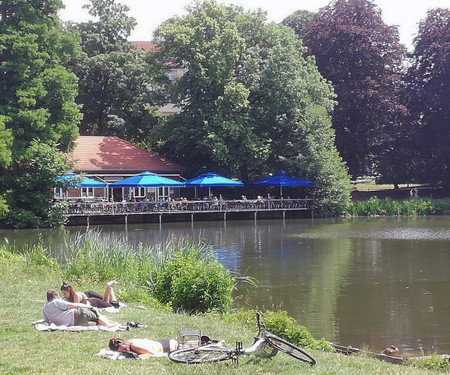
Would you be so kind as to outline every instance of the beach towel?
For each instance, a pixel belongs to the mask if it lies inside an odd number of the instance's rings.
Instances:
[[[151,354],[139,354],[129,351],[125,352],[121,352],[115,351],[108,349],[102,349],[98,352],[93,355],[106,359],[113,360],[122,360],[127,359],[136,360],[140,360],[159,357],[167,357],[168,353],[160,353],[151,355]]]
[[[47,323],[42,319],[32,322],[33,326],[39,331],[70,331],[74,332],[91,331],[106,331],[110,332],[125,331],[129,330],[129,327],[116,322],[111,322],[115,325],[106,327],[99,325],[77,326],[67,326],[61,325],[59,326],[52,323],[50,324]]]

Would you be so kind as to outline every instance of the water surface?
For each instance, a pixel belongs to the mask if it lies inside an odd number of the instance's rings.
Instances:
[[[391,344],[399,346],[403,355],[422,347],[425,352],[450,353],[450,217],[425,217],[421,218],[380,218],[352,219],[243,221],[174,223],[100,227],[104,234],[119,234],[131,243],[148,245],[169,239],[174,240],[181,238],[203,239],[214,248],[221,262],[228,268],[258,279],[258,287],[241,287],[237,294],[236,306],[285,310],[299,322],[307,327],[315,337],[354,347],[367,347],[377,351]],[[86,229],[74,227],[62,230],[44,231],[0,231],[0,235],[20,245],[34,243],[40,239],[58,254],[67,238]]]

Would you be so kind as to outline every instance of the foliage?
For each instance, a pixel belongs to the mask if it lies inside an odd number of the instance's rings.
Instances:
[[[372,197],[368,200],[351,203],[346,209],[346,213],[349,215],[364,216],[373,216],[377,215],[382,216],[392,216],[397,215],[401,216],[422,215],[426,215],[439,213],[445,210],[450,210],[450,199],[442,199],[420,198],[412,199],[401,201],[395,201],[391,199],[379,199],[376,197]]]
[[[13,187],[7,194],[7,198],[10,209],[6,216],[5,223],[16,228],[26,228],[53,227],[61,225],[66,221],[62,214],[64,206],[61,204],[53,204],[53,192],[52,188],[58,185],[57,178],[67,170],[67,165],[66,158],[58,152],[55,144],[45,144],[33,140],[28,148],[9,171],[8,175],[3,177],[7,186]]]
[[[292,29],[299,38],[302,39],[304,38],[305,34],[304,30],[307,23],[311,21],[314,17],[316,13],[305,10],[298,10],[284,19],[283,18],[282,24]]]
[[[415,367],[422,368],[430,370],[434,370],[447,369],[450,365],[448,358],[439,356],[433,353],[430,357],[426,357],[412,360],[412,365]]]
[[[284,311],[267,311],[262,314],[263,320],[267,330],[284,339],[298,346],[313,349],[317,349],[327,351],[333,351],[334,349],[324,339],[318,340],[314,339],[310,332],[306,328],[298,323]],[[252,309],[250,310],[238,310],[234,313],[225,315],[224,319],[229,322],[240,322],[250,327],[256,327],[256,313],[258,312]]]
[[[412,109],[417,130],[417,144],[415,152],[421,156],[416,166],[421,173],[423,180],[433,182],[438,182],[450,187],[450,150],[449,146],[450,140],[450,94],[447,89],[450,79],[450,10],[437,8],[428,11],[426,18],[420,22],[418,33],[414,41],[414,51],[411,57],[411,65],[405,78],[408,85],[408,105]]]
[[[395,142],[404,135],[399,121],[406,113],[406,108],[401,102],[401,66],[405,49],[399,42],[397,27],[384,25],[380,12],[371,0],[334,0],[328,6],[321,8],[314,18],[304,26],[304,43],[315,58],[320,73],[332,83],[337,96],[338,103],[333,115],[333,126],[336,132],[336,144],[339,152],[348,166],[351,176],[357,176],[381,172],[380,157],[388,158],[384,153],[395,153]]]
[[[203,244],[195,244],[190,241],[180,241],[176,243],[163,243],[144,248],[141,244],[136,249],[129,245],[122,237],[104,235],[97,231],[88,231],[67,243],[65,252],[66,256],[64,275],[65,279],[73,281],[79,285],[102,283],[111,279],[117,279],[128,286],[127,292],[121,296],[141,301],[149,300],[154,297],[163,304],[170,304],[173,309],[194,312],[202,312],[215,309],[222,311],[230,307],[231,301],[231,293],[234,282],[227,270],[221,266],[214,255]]]
[[[155,262],[161,252],[167,249],[168,245],[163,245],[146,248],[140,246],[136,249],[129,245],[123,238],[116,236],[107,236],[98,231],[94,231],[90,230],[83,234],[78,235],[66,243],[65,257],[66,257],[64,273],[65,278],[81,284],[98,283],[102,283],[114,279],[133,284],[141,288],[146,285],[147,276],[155,266]]]
[[[43,142],[58,141],[60,149],[67,150],[77,134],[77,123],[81,118],[74,100],[76,93],[76,77],[60,65],[75,53],[76,40],[72,34],[63,34],[56,16],[61,4],[59,0],[39,1],[30,2],[13,0],[5,0],[0,3],[0,11],[2,18],[0,25],[0,85],[2,94],[0,98],[0,114],[6,129],[10,129],[13,137],[12,154],[14,160],[25,151],[33,139],[39,139]]]
[[[85,6],[96,21],[69,25],[69,30],[77,31],[81,38],[81,52],[77,58],[69,62],[68,67],[79,77],[79,93],[76,102],[82,106],[83,119],[80,125],[80,134],[85,135],[113,135],[137,142],[143,142],[148,135],[149,129],[159,121],[155,108],[158,90],[150,89],[155,86],[152,78],[157,72],[152,71],[153,67],[146,53],[137,49],[135,45],[126,41],[136,24],[135,19],[127,15],[129,8],[113,0],[91,0],[89,4]]]
[[[158,266],[151,276],[149,281],[149,285],[152,295],[163,304],[169,304],[174,311],[181,311],[191,313],[202,313],[213,310],[217,310],[221,312],[227,311],[231,306],[232,299],[231,294],[234,286],[234,282],[228,271],[215,259],[210,257],[201,259],[194,253],[175,252],[169,260]]]
[[[152,135],[154,144],[164,154],[182,161],[192,166],[191,174],[212,170],[228,175],[239,174],[242,181],[263,176],[270,172],[282,170],[316,182],[318,186],[316,197],[324,213],[339,213],[348,201],[351,188],[346,170],[335,148],[330,114],[333,107],[333,95],[329,86],[322,78],[314,65],[314,59],[303,57],[305,50],[290,29],[281,25],[267,24],[265,15],[261,11],[245,12],[240,7],[219,5],[214,1],[203,1],[189,7],[187,16],[172,19],[160,26],[156,33],[161,46],[156,55],[162,63],[170,58],[174,67],[184,70],[184,74],[170,87],[171,101],[180,107],[180,112],[157,127]]]
[[[28,1],[6,0],[0,2],[0,143],[0,215],[5,216],[6,209],[4,197],[10,206],[6,222],[19,228],[24,227],[55,226],[62,222],[59,207],[51,207],[51,190],[55,185],[52,176],[59,168],[61,158],[55,153],[69,150],[78,132],[77,123],[82,118],[74,100],[77,90],[77,78],[60,65],[75,54],[77,40],[71,33],[63,34],[56,14],[62,3],[58,0],[44,0]],[[43,149],[46,143],[49,149]]]

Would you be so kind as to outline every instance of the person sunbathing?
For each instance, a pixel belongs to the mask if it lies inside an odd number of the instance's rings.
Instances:
[[[103,296],[96,292],[92,291],[79,292],[74,289],[73,286],[68,283],[64,282],[61,287],[61,291],[65,300],[69,302],[89,304],[90,305],[97,308],[103,308],[112,307],[119,308],[119,303],[116,298],[113,288],[118,282],[114,280],[107,283]]]
[[[109,349],[120,352],[128,352],[130,351],[139,354],[162,355],[160,354],[168,353],[177,349],[178,347],[178,342],[173,339],[162,339],[152,340],[143,338],[139,338],[126,340],[119,338],[111,338],[109,341]]]
[[[56,325],[73,326],[87,326],[91,322],[96,323],[94,324],[110,327],[114,325],[105,317],[99,314],[98,313],[95,308],[86,304],[69,302],[59,298],[59,293],[55,290],[52,289],[47,291],[46,298],[47,296],[47,302],[44,306],[42,311],[44,319],[47,323],[52,323]]]

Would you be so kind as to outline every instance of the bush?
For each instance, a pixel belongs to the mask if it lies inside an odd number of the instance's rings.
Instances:
[[[178,251],[173,254],[171,258],[160,264],[152,274],[149,283],[150,289],[154,297],[162,303],[168,304],[176,311],[182,311],[190,313],[202,313],[213,310],[221,312],[227,311],[231,307],[232,299],[231,295],[233,290],[234,282],[230,274],[215,258],[211,257],[199,258],[195,253],[189,252]]]
[[[268,331],[298,346],[313,349],[328,351],[335,351],[325,339],[316,340],[307,329],[307,328],[297,323],[294,318],[288,316],[287,311],[279,311],[275,312],[271,311],[266,311],[263,315],[264,323]],[[256,327],[256,310],[239,310],[234,314],[230,314],[224,318],[232,322],[238,321],[247,325],[250,327]]]
[[[421,368],[432,370],[446,369],[450,366],[449,359],[445,358],[446,357],[441,357],[435,354],[433,354],[429,357],[425,357],[417,359],[411,360],[412,364],[416,367]]]

